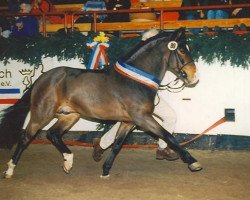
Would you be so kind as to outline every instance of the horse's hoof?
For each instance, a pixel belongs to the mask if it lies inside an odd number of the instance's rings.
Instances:
[[[187,167],[191,170],[189,171],[196,172],[202,170],[202,167],[200,163],[199,162],[195,162],[191,164]]]
[[[7,179],[8,179],[12,178],[13,174],[12,175],[8,174],[5,172],[4,173],[3,177]]]
[[[66,173],[68,174],[72,168],[73,166],[73,153],[69,154],[65,153],[63,154],[64,158],[64,162],[63,169],[65,172]]]
[[[8,169],[4,172],[4,178],[7,178],[8,179],[12,177],[14,173],[14,170],[16,166],[17,165],[13,164],[12,158],[7,164],[8,165]]]
[[[66,174],[69,174],[71,169],[72,168],[68,169],[64,166],[63,165],[63,169]]]
[[[110,175],[109,174],[107,175],[101,175],[100,178],[104,180],[106,180],[110,179]]]

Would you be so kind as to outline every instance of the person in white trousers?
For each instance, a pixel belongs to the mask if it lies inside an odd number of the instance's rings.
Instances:
[[[168,132],[173,133],[176,124],[177,118],[175,111],[171,108],[169,104],[164,100],[158,92],[158,97],[156,94],[155,101],[155,106],[156,104],[154,111],[153,116],[162,127],[168,131]],[[94,140],[94,150],[92,155],[94,160],[98,162],[102,159],[102,155],[105,150],[110,146],[112,145],[115,140],[117,131],[118,131],[121,122],[117,122],[114,126],[99,139]],[[158,148],[156,152],[156,159],[163,160],[163,159],[170,160],[170,161],[175,160],[179,158],[179,155],[172,150],[168,147],[166,142],[159,138],[158,143]],[[157,34],[158,34],[158,30],[153,29],[147,32],[146,32],[142,35],[142,39],[143,41]]]

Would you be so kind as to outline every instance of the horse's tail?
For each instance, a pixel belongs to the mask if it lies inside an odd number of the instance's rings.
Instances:
[[[0,148],[11,149],[15,143],[16,144],[19,141],[24,123],[27,115],[30,109],[30,104],[31,94],[32,88],[29,88],[24,94],[21,99],[20,99],[13,105],[5,109],[0,112]]]

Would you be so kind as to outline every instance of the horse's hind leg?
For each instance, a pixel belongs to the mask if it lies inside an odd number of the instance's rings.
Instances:
[[[122,145],[128,133],[132,130],[135,125],[132,123],[128,123],[122,122],[119,128],[117,133],[117,137],[113,145],[110,153],[108,157],[103,165],[103,173],[101,177],[102,178],[108,178],[109,176],[109,172],[112,166],[115,159],[122,147]]]
[[[11,160],[8,163],[8,169],[5,171],[4,176],[6,178],[10,178],[12,177],[14,173],[14,169],[16,166],[23,152],[29,145],[35,137],[38,132],[43,126],[39,123],[34,123],[31,119],[28,125],[25,130],[22,131],[21,136],[18,143],[15,151],[13,155]]]
[[[68,172],[71,170],[73,163],[73,154],[69,149],[64,143],[62,139],[62,136],[79,120],[80,116],[79,114],[75,113],[72,113],[68,114],[61,114],[58,116],[58,120],[47,132],[47,137],[51,142],[58,150],[63,156],[64,158],[64,163],[63,168],[66,173],[70,173]]]

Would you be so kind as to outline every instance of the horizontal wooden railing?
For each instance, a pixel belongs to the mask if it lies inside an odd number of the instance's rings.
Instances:
[[[139,22],[141,23],[135,22],[111,23],[97,23],[97,30],[100,31],[122,30],[143,30],[152,28],[168,30],[175,29],[182,27],[191,28],[202,28],[206,26],[210,28],[216,26],[218,26],[222,28],[229,28],[234,26],[235,25],[239,25],[243,23],[247,25],[245,26],[250,26],[250,19],[248,18],[244,18],[240,19],[229,19],[225,20],[221,19],[203,20],[198,20],[200,21],[195,20],[191,20],[165,21],[163,22],[163,26],[162,28],[160,22],[155,21],[151,22]],[[78,26],[80,29],[85,27]],[[77,25],[76,23],[75,26]]]
[[[209,29],[215,26],[218,26],[222,28],[231,28],[235,25],[236,25],[240,26],[243,22],[246,26],[250,27],[250,19],[248,18],[239,18],[237,19],[229,19],[225,20],[223,19],[201,20],[192,20],[164,21],[163,24],[163,29],[165,30],[169,30],[176,29],[181,27],[192,28],[202,28],[206,25]],[[96,26],[96,31],[127,31],[144,30],[152,28],[159,29],[161,29],[160,25],[161,26],[159,21],[154,21],[150,22],[125,22],[119,23],[121,22],[111,23],[97,23]],[[93,27],[91,23],[81,23],[79,24],[74,24],[74,27],[78,29],[79,31],[84,32],[93,31]],[[46,32],[50,33],[51,32],[55,32],[59,30],[60,29],[65,28],[64,24],[47,24],[46,27]],[[40,27],[40,32],[44,31],[43,30],[42,24]],[[67,26],[67,28],[72,28],[69,26]]]
[[[161,1],[143,2],[132,2],[131,4],[131,8],[140,8],[144,7],[153,8],[158,8],[175,7],[180,7],[182,2],[182,0],[174,0],[170,1]],[[56,10],[60,12],[71,11],[80,11],[84,5],[85,4],[56,4],[55,6]],[[8,9],[7,6],[1,6],[0,8],[0,12],[9,10]]]
[[[206,20],[208,19],[200,20],[171,20],[165,21],[160,17],[157,21],[137,22],[128,22],[106,23],[98,23],[94,20],[93,24],[88,23],[74,24],[72,21],[72,24],[68,24],[67,28],[73,27],[77,28],[81,31],[120,31],[118,30],[127,31],[140,30],[144,30],[152,28],[161,29],[176,29],[180,27],[193,28],[202,28],[206,26],[210,28],[216,26],[224,28],[230,28],[236,25],[244,24],[250,27],[250,18],[220,19]],[[161,17],[166,12],[174,12],[182,10],[205,10],[213,8],[225,8],[246,7],[250,7],[250,4],[239,5],[219,6],[207,6],[185,7],[172,7],[164,8],[158,7],[156,9],[157,2],[145,2],[145,5],[152,7],[148,9],[135,9],[119,11],[102,11],[90,12],[95,18],[97,14],[109,13],[122,12],[136,13],[140,13],[144,12],[145,13],[151,12],[156,13],[160,13]],[[63,25],[48,24],[46,28],[48,32],[52,30],[52,32],[64,27]],[[73,16],[82,14],[85,12],[78,12],[80,11],[71,13]],[[152,9],[153,5],[156,7]]]
[[[248,27],[250,27],[250,19],[248,18],[227,19],[199,20],[169,20],[165,21],[163,18],[163,14],[167,12],[176,12],[186,10],[203,10],[223,8],[223,9],[227,8],[250,7],[250,4],[244,4],[221,6],[206,6],[184,7],[160,7],[165,3],[170,3],[168,2],[160,2],[162,4],[158,4],[159,2],[145,2],[143,6],[147,6],[150,8],[142,9],[136,9],[113,11],[90,11],[86,12],[82,11],[78,11],[79,9],[79,4],[74,4],[66,8],[66,5],[60,5],[62,10],[56,12],[42,15],[43,23],[40,27],[40,31],[46,36],[46,33],[55,32],[63,28],[77,28],[81,31],[125,31],[144,30],[152,28],[161,29],[176,29],[180,27],[193,28],[203,28],[204,26],[211,27],[218,26],[224,28],[229,28],[235,25],[239,25],[243,23]],[[108,23],[97,23],[96,18],[97,14],[118,13],[124,12],[135,13],[157,13],[160,15],[159,19],[155,21],[141,22],[130,22]],[[67,15],[71,16],[71,23],[67,23],[66,19],[64,24],[45,24],[45,17],[48,15]],[[94,23],[85,23],[75,24],[73,20],[74,16],[86,15],[84,14],[92,14],[94,18]],[[7,16],[13,16],[13,14],[0,13],[0,15]]]

